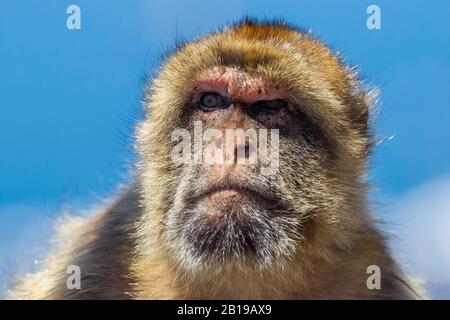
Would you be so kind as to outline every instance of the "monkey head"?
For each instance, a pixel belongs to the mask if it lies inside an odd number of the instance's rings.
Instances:
[[[367,93],[363,91],[352,69],[348,68],[322,43],[309,34],[280,22],[259,23],[247,20],[179,47],[164,63],[148,90],[145,103],[147,115],[138,128],[139,178],[142,205],[146,219],[140,228],[140,234],[152,233],[163,245],[168,255],[181,267],[194,272],[208,268],[220,269],[228,265],[264,269],[285,264],[308,255],[313,247],[346,246],[348,233],[357,223],[353,216],[365,204],[364,177],[371,142],[368,125]],[[183,161],[176,161],[174,156],[184,150]],[[205,161],[208,155],[215,161]],[[247,133],[239,137],[236,132]]]

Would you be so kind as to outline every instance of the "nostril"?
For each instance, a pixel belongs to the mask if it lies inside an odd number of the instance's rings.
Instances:
[[[238,144],[238,145],[235,149],[234,157],[235,161],[235,164],[242,164],[246,162],[246,159],[249,159],[251,155],[251,146],[249,142],[247,141],[243,144]]]
[[[245,147],[245,158],[249,158],[250,156],[250,147],[249,143],[246,143],[244,147]]]

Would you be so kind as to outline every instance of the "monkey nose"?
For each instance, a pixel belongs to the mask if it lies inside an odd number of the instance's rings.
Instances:
[[[256,160],[251,158],[256,157],[256,152],[255,143],[252,138],[234,134],[233,131],[230,136],[229,131],[225,136],[223,135],[215,139],[215,148],[214,152],[216,152],[223,156],[224,164],[231,165],[244,164],[248,164],[250,160]]]
[[[249,161],[252,156],[256,155],[256,151],[254,147],[254,144],[249,142],[250,141],[243,141],[242,143],[238,143],[236,147],[234,149],[234,164],[245,164]]]
[[[212,163],[210,163],[210,173],[213,177],[222,178],[248,170],[249,166],[256,163],[257,159],[256,160],[257,151],[254,142],[250,139],[234,137],[230,138],[230,136],[227,138],[220,137],[216,138],[212,152]]]

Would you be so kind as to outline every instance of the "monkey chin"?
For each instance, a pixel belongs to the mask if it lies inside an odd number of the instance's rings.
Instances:
[[[171,249],[172,256],[184,267],[190,271],[219,270],[232,266],[262,269],[269,269],[290,259],[297,251],[301,237],[302,223],[298,216],[294,214],[274,201],[249,191],[233,189],[221,189],[204,195],[191,204],[189,208],[177,214],[173,213],[167,224],[168,243],[172,244]]]
[[[206,217],[213,223],[226,223],[226,219],[233,219],[237,220],[241,219],[245,219],[245,213],[238,209],[245,204],[251,205],[257,201],[257,196],[249,194],[251,193],[230,189],[228,190],[221,190],[212,193],[199,200],[199,214],[206,214]]]

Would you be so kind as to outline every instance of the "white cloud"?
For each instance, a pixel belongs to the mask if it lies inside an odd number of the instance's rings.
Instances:
[[[30,204],[14,204],[16,205],[0,206],[0,299],[4,294],[6,289],[11,283],[16,275],[35,270],[39,265],[39,259],[44,257],[46,246],[52,230],[53,218],[55,212],[54,205],[48,204],[44,205]]]
[[[394,204],[389,220],[394,222],[395,226],[390,230],[399,238],[393,240],[393,246],[400,258],[405,263],[407,270],[411,273],[424,279],[427,283],[427,287],[432,297],[450,298],[450,177],[440,177],[413,189],[397,200]]]

